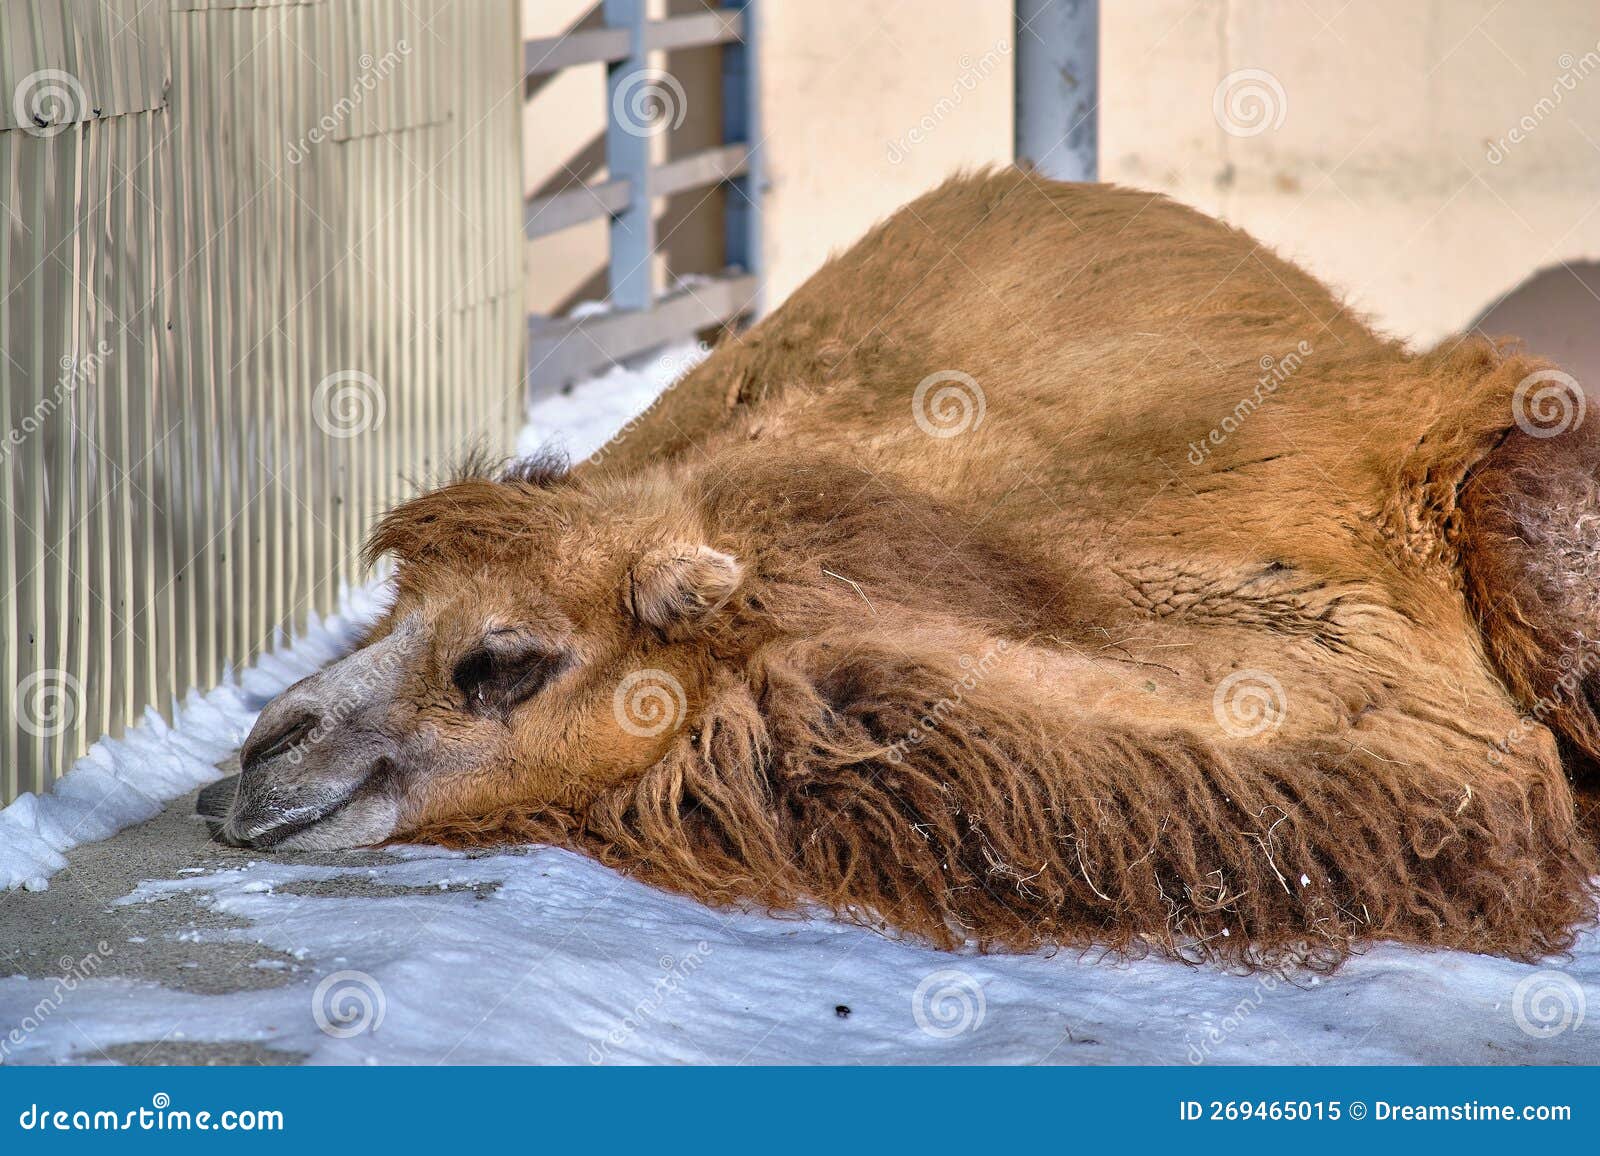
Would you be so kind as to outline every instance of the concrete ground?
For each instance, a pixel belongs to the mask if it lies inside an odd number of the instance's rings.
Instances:
[[[211,841],[205,824],[195,816],[196,791],[170,803],[160,815],[105,840],[67,851],[69,866],[52,877],[48,891],[0,891],[0,974],[47,980],[62,976],[65,962],[87,945],[105,941],[115,947],[96,961],[95,979],[122,978],[153,983],[171,990],[211,995],[282,987],[301,980],[304,961],[256,942],[195,942],[189,932],[248,927],[246,923],[196,902],[197,893],[178,892],[162,902],[117,906],[115,901],[131,893],[141,881],[238,868],[260,855]],[[298,1055],[249,1043],[208,1043],[170,1038],[95,1047],[102,1060],[125,1064],[280,1064],[297,1062]],[[348,876],[333,882],[309,882],[280,889],[286,894],[321,895],[335,888],[340,896],[388,898],[414,890]],[[276,852],[274,861],[348,868],[394,862],[383,852]],[[437,894],[435,887],[415,888],[416,894]],[[280,970],[261,966],[263,960],[281,962]]]

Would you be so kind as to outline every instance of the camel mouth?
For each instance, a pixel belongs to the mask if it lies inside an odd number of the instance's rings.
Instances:
[[[314,802],[285,806],[247,798],[239,791],[221,814],[208,814],[204,807],[215,807],[215,797],[208,801],[203,796],[196,808],[208,822],[213,838],[229,846],[259,850],[271,849],[342,813],[360,794],[359,786],[331,799],[319,799]]]
[[[205,821],[212,836],[218,837],[238,792],[241,775],[235,772],[201,789],[197,797],[195,810],[197,817]]]

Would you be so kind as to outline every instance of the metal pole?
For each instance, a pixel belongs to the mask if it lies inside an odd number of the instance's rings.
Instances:
[[[609,275],[610,301],[617,309],[644,310],[654,304],[653,269],[655,245],[652,193],[650,187],[653,145],[652,128],[643,118],[656,98],[649,90],[659,87],[660,78],[651,73],[645,40],[647,17],[645,0],[604,0],[603,9],[606,25],[630,29],[630,56],[608,66],[608,92],[606,150],[609,179],[629,182],[628,207],[611,218]]]
[[[1098,180],[1098,134],[1099,0],[1016,0],[1015,111],[1015,153],[1017,162],[1030,165],[1047,177],[1072,181]]]
[[[725,198],[725,262],[760,278],[762,271],[761,197],[763,180],[759,110],[759,49],[757,43],[757,6],[754,0],[723,0],[723,7],[743,10],[743,42],[729,43],[722,48],[722,138],[724,143],[745,143],[752,147],[745,174],[731,181]],[[752,311],[759,313],[759,300],[752,302]]]

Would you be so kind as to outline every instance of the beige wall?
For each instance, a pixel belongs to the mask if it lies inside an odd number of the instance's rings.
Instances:
[[[763,114],[767,131],[769,188],[766,217],[769,306],[776,304],[834,251],[851,242],[877,220],[945,178],[958,167],[991,162],[1008,163],[1012,156],[1012,5],[994,0],[773,0],[765,5],[762,48],[764,55]]]
[[[1011,4],[993,0],[767,0],[761,5],[762,111],[768,186],[765,204],[766,308],[776,305],[833,252],[854,240],[877,219],[927,189],[961,165],[1010,161],[1012,145]],[[604,69],[589,65],[529,88],[524,136],[527,192],[553,192],[572,180],[603,180]],[[527,244],[525,265],[530,308],[544,311],[604,296],[605,224],[596,222]],[[658,208],[665,252],[658,263],[658,285],[672,273],[713,270],[721,265],[719,200],[698,206],[704,191],[687,193]],[[718,119],[716,50],[674,53],[662,63],[685,87],[690,112],[682,128],[660,144],[664,154],[687,152],[714,142]],[[530,36],[548,36],[599,19],[582,0],[525,0],[525,22]],[[698,0],[672,0],[670,12],[694,11]]]
[[[1329,280],[1382,327],[1426,345],[1466,325],[1536,269],[1600,255],[1600,6],[1589,0],[1317,0],[1289,3],[1260,0],[1118,0],[1102,8],[1101,179],[1160,190],[1227,218]],[[1214,97],[1223,77],[1254,68],[1268,126],[1253,135],[1230,135],[1215,116]],[[1247,102],[1232,122],[1240,134],[1256,126]]]

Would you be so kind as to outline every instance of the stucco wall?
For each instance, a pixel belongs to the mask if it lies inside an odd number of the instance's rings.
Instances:
[[[1253,0],[1117,0],[1102,9],[1101,179],[1157,189],[1229,219],[1331,281],[1382,327],[1424,345],[1467,325],[1537,269],[1600,255],[1600,7],[1587,0],[1316,0],[1288,3]],[[1217,108],[1218,88],[1231,73],[1237,103]]]
[[[931,187],[959,167],[1012,160],[1012,5],[991,0],[919,0],[915,3],[864,3],[859,0],[779,0],[765,5],[763,111],[766,122],[770,186],[767,213],[768,305],[776,304],[834,251],[854,240],[875,221]]]

